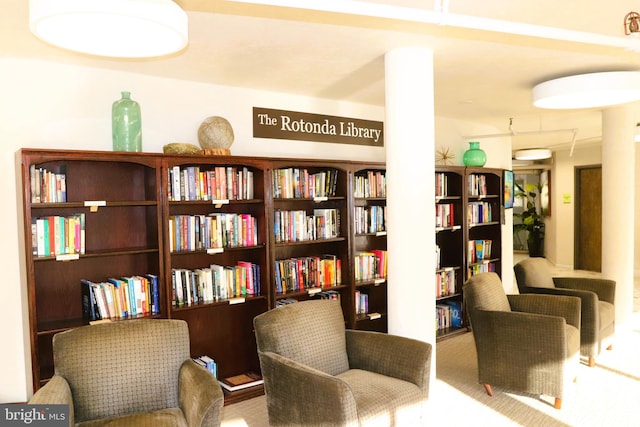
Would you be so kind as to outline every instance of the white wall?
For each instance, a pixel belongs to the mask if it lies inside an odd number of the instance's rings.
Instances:
[[[16,168],[16,153],[22,147],[39,148],[111,150],[111,104],[120,97],[120,91],[127,89],[142,106],[143,151],[161,153],[163,145],[172,142],[185,142],[197,145],[197,128],[204,118],[214,115],[226,117],[234,128],[235,142],[231,149],[233,155],[345,159],[375,161],[385,161],[384,148],[337,144],[257,139],[252,137],[252,107],[257,106],[384,121],[384,109],[380,107],[309,98],[270,92],[201,84],[112,71],[21,59],[1,58],[0,100],[0,142],[0,163],[7,176],[0,183],[0,196],[6,205],[0,212],[0,222],[5,224],[4,243],[0,249],[4,282],[0,289],[0,340],[6,350],[0,353],[0,403],[26,401],[31,394],[30,359],[26,291],[23,255],[19,172]],[[455,149],[458,165],[468,145],[461,136],[468,134],[495,133],[495,129],[476,124],[446,119],[436,119],[436,146],[447,145]],[[480,141],[488,157],[487,167],[510,168],[511,150],[509,140]],[[511,216],[508,210],[503,231],[503,249],[511,248]],[[511,251],[505,250],[503,261],[503,277],[510,278],[504,271],[511,268]],[[435,291],[419,289],[420,293],[431,296]],[[513,287],[507,280],[504,284],[508,291]]]

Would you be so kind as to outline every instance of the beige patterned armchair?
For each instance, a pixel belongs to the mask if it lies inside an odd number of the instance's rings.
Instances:
[[[615,281],[601,278],[567,277],[552,277],[547,259],[534,257],[523,260],[514,266],[514,270],[520,294],[531,293],[575,296],[581,298],[581,355],[587,358],[588,366],[595,366],[595,358],[601,351],[603,347],[612,348],[612,341],[615,330]]]
[[[569,296],[529,295],[506,295],[499,276],[495,273],[481,273],[471,277],[463,287],[465,305],[469,316],[477,353],[479,383],[483,384],[488,394],[493,395],[493,386],[515,391],[551,396],[555,398],[554,408],[561,409],[564,386],[567,382],[576,378],[579,362],[580,336],[580,298]]]
[[[223,401],[223,393],[216,379],[207,371],[193,362],[190,357],[188,326],[183,320],[148,319],[115,322],[82,327],[56,334],[53,339],[55,374],[52,379],[33,396],[29,404],[70,404],[70,425],[87,427],[110,426],[154,427],[169,426],[220,426]]]
[[[346,330],[340,303],[333,300],[309,300],[271,310],[256,317],[254,323],[261,366],[264,380],[270,426],[353,426],[377,425],[392,426],[421,426],[425,401],[428,397],[431,356],[431,345],[420,341],[374,332]]]

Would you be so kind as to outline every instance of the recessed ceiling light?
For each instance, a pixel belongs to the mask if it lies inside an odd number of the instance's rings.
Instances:
[[[538,84],[532,89],[533,103],[536,107],[552,109],[576,109],[602,107],[627,103],[640,100],[640,72],[634,71],[616,71],[585,74],[565,77],[552,80]]]
[[[186,14],[173,0],[30,0],[30,30],[38,38],[52,45],[77,52],[100,56],[130,58],[143,58],[167,55],[183,49],[188,43],[188,19]]]

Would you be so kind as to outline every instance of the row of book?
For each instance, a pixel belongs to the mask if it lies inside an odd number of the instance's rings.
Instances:
[[[454,203],[440,203],[435,205],[436,215],[436,222],[435,226],[441,228],[452,227],[455,225],[454,210]]]
[[[468,175],[468,196],[487,196],[487,189],[486,176],[481,174],[480,175],[474,174]]]
[[[336,286],[341,283],[341,260],[334,255],[323,255],[322,257],[314,256],[285,259],[275,261],[275,280],[276,292],[283,293],[301,291],[307,290],[313,288],[326,288]]]
[[[467,204],[467,220],[469,225],[476,224],[487,223],[492,221],[492,208],[489,202],[479,202],[471,202]]]
[[[147,274],[117,278],[109,278],[103,282],[95,282],[85,279],[81,279],[82,293],[82,303],[83,317],[90,321],[105,319],[115,319],[156,314],[160,313],[160,300],[158,279],[156,275]]]
[[[492,244],[492,240],[468,240],[467,261],[469,263],[475,263],[483,261],[491,258]]]
[[[356,206],[354,210],[354,230],[356,234],[376,233],[386,231],[386,226],[387,210],[386,206],[372,206],[368,207]]]
[[[355,271],[355,281],[361,281],[372,280],[380,278],[387,278],[387,251],[376,249],[364,252],[358,252],[355,257],[354,267]]]
[[[456,271],[452,269],[446,269],[448,270],[440,271],[436,272],[436,298],[440,298],[451,295],[455,294],[457,290],[456,281]]]
[[[305,210],[297,210],[293,211],[283,210],[278,210],[274,211],[274,235],[276,243],[293,242],[335,238],[340,236],[340,212],[336,209],[313,209],[313,215],[308,215]]]
[[[32,252],[34,256],[53,256],[67,254],[85,254],[85,213],[80,213],[67,216],[57,216],[57,215],[35,218],[32,223]]]
[[[355,303],[355,314],[369,314],[369,306],[368,304],[369,300],[369,296],[367,293],[357,290],[356,290],[354,295]]]
[[[435,173],[435,197],[444,197],[448,196],[448,177],[446,173]]]
[[[274,169],[272,176],[272,193],[274,198],[283,198],[287,199],[294,198],[305,198],[332,197],[336,195],[338,172],[335,168],[315,173],[310,173],[307,169],[293,168]]]
[[[469,266],[467,272],[467,277],[478,274],[484,272],[495,272],[495,264],[490,262],[485,262],[487,263],[474,264]]]
[[[448,301],[440,304],[436,304],[436,331],[441,331],[450,328],[460,328],[463,326],[462,309],[460,301]]]
[[[30,190],[32,203],[62,203],[67,201],[66,186],[66,175],[64,172],[60,173],[47,170],[43,168],[38,168],[34,165],[30,165]]]
[[[169,234],[169,244],[171,252],[179,252],[231,247],[241,247],[254,246],[258,244],[258,234],[256,218],[248,214],[224,213],[215,213],[207,215],[173,215],[168,218]]]
[[[235,266],[225,266],[212,264],[208,267],[193,269],[172,268],[171,273],[172,295],[172,306],[177,307],[187,306],[201,303],[207,303],[226,300],[232,298],[259,295],[261,286],[260,271],[260,266],[247,261],[238,261]]]
[[[253,172],[246,167],[240,168],[228,166],[215,166],[208,170],[203,170],[198,166],[189,166],[185,167],[175,166],[168,169],[168,201],[195,201],[200,200],[204,201],[215,200],[248,200],[254,198],[254,179]]]
[[[386,174],[380,171],[368,171],[365,173],[359,173],[354,176],[354,198],[386,198]]]

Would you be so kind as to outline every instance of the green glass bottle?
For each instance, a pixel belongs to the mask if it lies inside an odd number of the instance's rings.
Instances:
[[[141,120],[141,113],[139,104],[130,98],[130,92],[125,91],[121,92],[122,98],[112,104],[112,127],[113,149],[115,151],[142,152]]]
[[[480,149],[479,142],[475,141],[469,142],[470,148],[464,153],[463,158],[463,162],[465,166],[477,167],[481,167],[485,165],[486,161],[486,155],[484,151]]]

